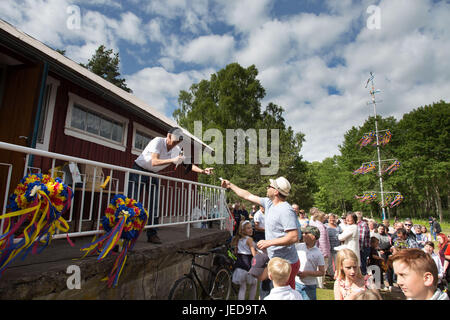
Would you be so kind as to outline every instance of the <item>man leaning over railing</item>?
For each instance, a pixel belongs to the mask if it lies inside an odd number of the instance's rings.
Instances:
[[[185,160],[182,150],[178,145],[183,139],[182,130],[176,127],[170,130],[165,138],[161,137],[157,137],[151,140],[140,155],[135,161],[132,168],[138,170],[158,174],[165,168],[172,164],[179,165]],[[158,199],[159,194],[153,198],[153,191],[159,189],[159,178],[142,175],[141,181],[150,191],[149,195],[150,201],[150,208],[154,209],[151,215],[150,224],[159,224],[158,212]],[[147,230],[147,242],[159,244],[162,242],[157,234],[157,228],[151,228]],[[131,196],[137,200],[139,178],[139,174],[131,173],[129,180],[134,182],[134,193],[131,192],[131,188],[129,188],[129,197]],[[185,166],[195,172],[209,175],[213,173],[213,168],[202,169],[194,164],[190,164]],[[150,187],[154,185],[154,190]]]

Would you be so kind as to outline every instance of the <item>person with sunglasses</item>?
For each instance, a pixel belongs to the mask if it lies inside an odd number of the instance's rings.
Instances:
[[[295,290],[295,276],[297,275],[300,265],[299,259],[295,245],[299,238],[299,225],[296,213],[287,201],[291,188],[289,181],[285,177],[280,177],[276,179],[269,179],[270,183],[267,187],[266,197],[260,197],[252,194],[248,191],[240,188],[227,180],[222,179],[221,187],[231,189],[238,197],[264,207],[265,211],[265,240],[259,240],[256,247],[260,250],[266,250],[269,258],[279,257],[289,261],[291,267],[291,271],[288,283]],[[267,268],[259,279],[263,280],[267,278]]]
[[[413,223],[411,219],[410,218],[406,218],[404,222],[404,227],[406,231],[407,238],[410,239],[417,241],[416,236],[413,230]]]

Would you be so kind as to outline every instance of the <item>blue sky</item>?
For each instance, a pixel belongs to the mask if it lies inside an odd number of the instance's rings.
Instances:
[[[170,117],[176,106],[179,90],[187,90],[191,84],[207,78],[229,63],[237,62],[245,67],[255,64],[259,71],[259,78],[266,91],[266,96],[262,103],[263,108],[271,101],[286,109],[285,120],[297,131],[305,133],[306,139],[301,154],[307,161],[319,161],[339,153],[338,146],[342,142],[344,133],[353,126],[360,126],[373,112],[366,104],[370,97],[364,85],[370,71],[374,72],[377,87],[382,90],[379,98],[385,101],[378,106],[378,114],[399,118],[416,107],[441,100],[450,101],[450,5],[448,1],[426,0],[325,0],[321,1],[267,0],[241,0],[237,1],[207,0],[134,0],[124,1],[102,0],[0,0],[0,17],[18,28],[53,48],[65,49],[68,57],[77,62],[86,62],[101,43],[120,53],[122,74],[135,95]],[[71,5],[80,9],[80,29],[68,29],[67,24]],[[369,28],[367,22],[372,16],[372,11],[368,12],[370,5],[379,9],[380,25],[378,29]]]

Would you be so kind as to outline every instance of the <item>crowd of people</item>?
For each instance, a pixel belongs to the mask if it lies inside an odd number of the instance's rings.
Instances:
[[[450,248],[448,236],[444,235],[436,218],[430,217],[429,226],[415,225],[410,218],[399,222],[396,218],[393,228],[387,218],[380,223],[365,217],[362,212],[349,212],[340,217],[332,213],[325,213],[317,208],[311,208],[308,214],[295,203],[291,205],[287,200],[292,186],[284,176],[276,179],[269,179],[266,196],[260,197],[240,188],[227,180],[222,180],[222,186],[231,190],[240,198],[252,203],[251,211],[247,212],[243,203],[237,202],[229,207],[234,217],[236,224],[233,241],[238,259],[235,266],[233,282],[240,286],[238,299],[295,300],[317,300],[317,288],[324,288],[328,281],[334,281],[334,299],[339,300],[382,300],[381,291],[390,291],[401,290],[407,299],[419,300],[448,300],[447,285],[450,275]],[[258,281],[259,283],[259,297],[255,296]],[[437,249],[434,244],[433,239],[438,242]]]

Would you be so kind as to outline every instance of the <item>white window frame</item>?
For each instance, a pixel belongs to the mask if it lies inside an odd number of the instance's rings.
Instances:
[[[43,126],[44,130],[44,139],[43,143],[36,142],[36,149],[47,151],[49,151],[49,146],[51,134],[53,123],[53,118],[58,88],[61,82],[49,76],[48,76],[46,80],[46,86],[50,86],[49,91],[50,89],[48,104],[45,117]]]
[[[132,154],[140,156],[139,155],[142,153],[143,149],[142,150],[137,148],[135,148],[135,144],[136,132],[139,131],[153,137],[164,137],[164,135],[158,132],[152,130],[138,123],[133,121],[133,131],[132,144],[132,148],[131,150]]]
[[[79,96],[73,93],[68,92],[69,100],[64,132],[66,135],[74,137],[121,151],[126,151],[128,128],[129,119],[128,119],[117,114],[90,101]],[[72,114],[75,103],[97,114],[101,114],[110,119],[123,124],[123,136],[122,143],[117,142],[76,128],[71,127]]]

